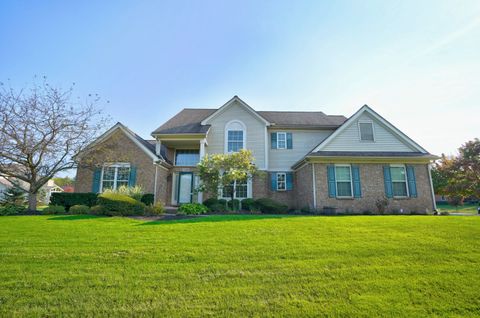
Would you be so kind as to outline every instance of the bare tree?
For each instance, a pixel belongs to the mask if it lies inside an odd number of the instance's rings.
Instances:
[[[28,186],[25,190],[28,194],[28,210],[36,210],[37,194],[41,187],[58,172],[76,167],[72,157],[87,147],[99,134],[105,127],[108,120],[97,107],[100,101],[98,95],[90,95],[83,101],[79,98],[72,98],[73,85],[67,90],[50,86],[45,80],[40,84],[35,81],[30,88],[17,90],[0,82],[0,175],[5,177],[24,181]]]

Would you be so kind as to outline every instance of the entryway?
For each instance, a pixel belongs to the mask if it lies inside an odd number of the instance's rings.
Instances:
[[[178,193],[178,204],[189,203],[193,202],[192,201],[193,191],[193,173],[191,172],[180,172],[179,176]]]

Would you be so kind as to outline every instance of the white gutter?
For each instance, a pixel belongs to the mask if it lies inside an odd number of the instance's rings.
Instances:
[[[433,183],[431,173],[431,164],[428,164],[428,173],[431,190],[431,194],[433,203],[434,210],[438,209],[437,208],[435,198]]]
[[[316,194],[316,182],[315,169],[315,165],[316,164],[312,163],[312,176],[313,182],[312,180],[313,186],[312,184],[313,192],[313,203],[315,211],[317,209]]]

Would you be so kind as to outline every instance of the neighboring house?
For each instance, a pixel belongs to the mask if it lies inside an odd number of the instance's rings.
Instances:
[[[390,199],[389,209],[401,211],[430,211],[435,208],[435,204],[429,167],[430,162],[436,158],[366,105],[349,118],[329,115],[319,112],[256,111],[236,96],[218,109],[184,109],[151,133],[154,140],[144,140],[119,122],[89,146],[87,150],[77,157],[78,165],[75,192],[101,192],[107,188],[115,188],[121,185],[141,185],[146,192],[155,193],[155,200],[160,200],[171,206],[189,202],[202,202],[206,197],[201,193],[196,194],[194,190],[199,181],[196,171],[196,165],[205,154],[227,153],[244,148],[252,151],[256,166],[267,173],[267,177],[255,178],[237,187],[236,198],[252,198],[269,197],[287,204],[293,208],[321,209],[327,207],[359,212],[376,210],[375,201],[385,196]],[[98,166],[94,170],[82,164],[86,158],[95,157]],[[99,151],[103,147],[110,150],[108,156]]]
[[[69,185],[64,186],[60,187],[63,189],[63,192],[71,193],[75,192],[74,189],[74,187]]]
[[[53,180],[49,180],[46,184],[42,186],[37,197],[38,201],[43,203],[48,204],[52,193],[57,192],[63,192],[63,189],[55,184]],[[0,176],[0,201],[4,195],[3,193],[13,186],[13,184],[11,181],[16,180],[11,178],[7,178]],[[20,188],[26,191],[29,187],[27,183],[23,181],[17,179],[18,184]]]

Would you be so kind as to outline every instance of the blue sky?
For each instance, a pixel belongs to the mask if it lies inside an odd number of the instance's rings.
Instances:
[[[218,107],[236,94],[257,110],[319,110],[329,114],[342,114],[349,116],[364,104],[368,104],[432,153],[453,153],[460,144],[480,135],[480,1],[456,1],[237,1],[174,1],[170,2],[150,1],[1,1],[0,9],[0,81],[10,80],[17,87],[31,83],[34,75],[46,75],[51,83],[67,87],[72,81],[76,83],[76,94],[97,93],[110,102],[104,108],[114,121],[120,121],[144,137],[149,137],[150,132],[184,107]]]

